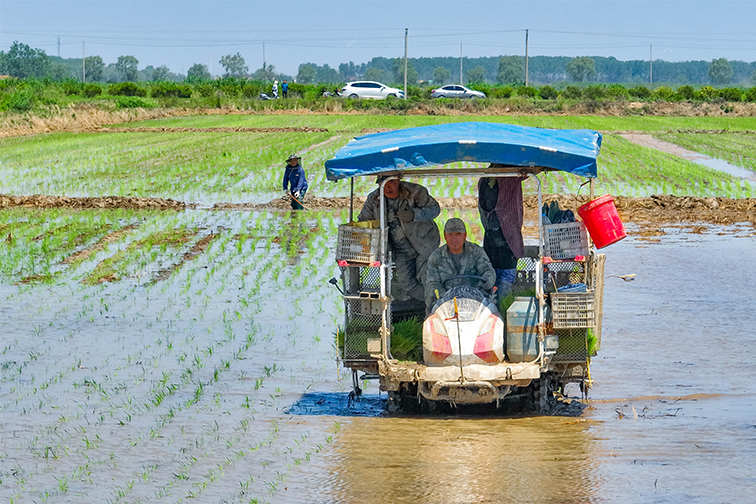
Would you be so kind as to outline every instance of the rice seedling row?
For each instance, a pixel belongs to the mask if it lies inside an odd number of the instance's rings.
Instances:
[[[261,192],[271,193],[280,187],[280,173],[287,155],[330,138],[328,133],[264,134],[245,133],[223,134],[170,133],[153,134],[143,133],[128,133],[113,135],[64,133],[40,137],[4,139],[0,142],[0,150],[3,154],[0,164],[0,192],[14,194],[48,194],[74,196],[98,196],[102,195],[163,197],[204,204],[210,204],[220,201],[248,201]],[[278,179],[274,185],[267,185],[272,178]],[[277,177],[268,176],[269,172],[277,172]]]
[[[256,115],[204,115],[164,118],[112,126],[108,128],[128,128],[137,126],[152,127],[255,127],[259,128],[288,127],[308,127],[327,128],[331,133],[342,132],[357,135],[366,130],[402,128],[468,121],[489,121],[528,126],[551,128],[584,128],[605,131],[719,130],[741,131],[746,130],[756,130],[756,117],[717,117],[713,116],[691,117],[657,116],[640,115],[636,116],[589,116],[509,115],[505,116],[487,115],[478,116],[470,115],[447,116],[411,115],[280,115]]]
[[[39,351],[34,364],[45,358],[50,373],[44,393],[16,381],[16,391],[1,394],[5,405],[13,396],[20,401],[12,406],[49,420],[14,448],[28,451],[40,461],[20,468],[24,483],[18,495],[84,495],[100,481],[111,479],[116,466],[125,475],[112,485],[111,501],[175,499],[202,495],[232,473],[239,473],[239,484],[246,486],[245,497],[226,495],[227,501],[248,501],[248,495],[270,495],[285,478],[289,470],[319,451],[328,437],[327,430],[311,440],[297,429],[296,442],[267,430],[268,436],[241,433],[239,425],[204,424],[206,429],[190,433],[186,427],[188,417],[238,418],[241,410],[255,416],[246,422],[262,421],[282,406],[291,386],[298,390],[317,384],[330,365],[330,345],[317,332],[301,334],[301,309],[273,328],[255,320],[262,310],[262,320],[278,318],[264,313],[265,307],[282,290],[261,278],[262,299],[252,297],[246,306],[229,293],[242,288],[247,278],[279,261],[285,265],[278,275],[282,279],[295,278],[304,271],[320,272],[317,279],[308,276],[308,285],[323,284],[328,277],[307,258],[311,249],[318,265],[323,259],[322,249],[330,250],[329,239],[311,231],[320,224],[315,220],[283,232],[270,217],[244,213],[242,218],[211,222],[206,227],[222,227],[219,238],[202,256],[164,280],[146,287],[128,275],[113,283],[91,286],[76,281],[83,273],[66,272],[79,291],[73,296],[112,300],[107,310],[100,314],[95,303],[87,307],[83,327],[71,339],[77,343],[70,353],[85,353],[93,344],[91,332],[108,326],[111,350],[92,362],[68,360]],[[207,305],[204,319],[188,320],[180,305],[188,300],[193,309],[195,292],[209,289],[225,300]],[[271,237],[269,253],[265,255],[266,246],[255,246],[254,265],[246,253],[239,254],[234,236],[244,233]],[[190,439],[170,461],[149,460],[137,467],[135,454],[171,450],[177,439]],[[27,343],[27,347],[43,347],[58,328],[53,322]],[[294,288],[281,300],[302,306],[308,304],[310,296]],[[136,243],[157,235],[158,223],[148,223],[129,243]],[[139,313],[118,327],[107,317],[118,312]],[[286,464],[259,464],[257,471],[250,471],[248,460],[283,459]],[[163,222],[172,230],[180,223],[187,230],[198,221],[195,217],[178,223],[166,217]],[[323,352],[322,365],[304,364],[315,348]],[[68,470],[51,476],[44,467],[49,459]],[[227,457],[208,470],[207,450]],[[266,362],[279,356],[292,363],[303,362],[302,368]],[[17,286],[26,290],[16,297],[36,298],[35,286]],[[198,279],[185,294],[181,295],[181,285],[187,278]],[[56,403],[58,397],[80,397],[69,405]],[[212,264],[219,265],[210,277],[200,275]],[[58,284],[38,285],[37,289],[58,290]],[[253,240],[246,240],[243,251],[253,252]],[[238,383],[245,386],[244,396],[237,396]],[[321,324],[330,328],[330,317],[323,316]],[[279,244],[274,241],[275,236],[287,236]],[[215,214],[204,214],[211,221]]]
[[[451,118],[378,116],[365,117],[296,117],[291,121],[346,127],[342,132],[312,133],[182,133],[60,134],[0,141],[3,163],[0,177],[0,192],[19,194],[39,193],[96,196],[105,195],[167,197],[208,205],[218,202],[265,202],[280,195],[283,160],[291,151],[303,151],[311,187],[310,194],[327,197],[348,195],[348,184],[326,182],[322,164],[353,135],[359,134],[359,125],[369,124],[373,127],[402,127],[443,122]],[[750,195],[750,188],[738,179],[677,158],[618,140],[614,135],[606,134],[603,152],[599,159],[600,185],[618,195],[646,195],[668,191],[701,196],[721,195],[739,197]],[[554,127],[599,127],[642,130],[644,126],[660,132],[692,126],[690,118],[509,117],[496,119]],[[438,179],[428,185],[436,197],[454,197],[470,193],[474,179]],[[735,125],[722,123],[722,118],[703,118],[698,127],[753,127],[748,118],[736,118]],[[575,190],[578,185],[577,179],[556,176],[548,181],[547,190]],[[212,121],[249,121],[259,126],[284,119],[252,116],[230,116]],[[753,148],[747,135],[726,135],[741,138],[744,165]],[[357,194],[365,194],[375,187],[370,179],[361,179],[355,184]],[[718,134],[703,135],[715,145],[727,144]],[[173,118],[199,122],[209,118]],[[729,155],[721,149],[716,154]]]

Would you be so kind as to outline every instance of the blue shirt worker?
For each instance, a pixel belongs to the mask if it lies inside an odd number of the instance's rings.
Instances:
[[[388,228],[389,248],[393,255],[396,274],[396,285],[401,292],[396,296],[399,301],[417,301],[417,305],[422,305],[424,298],[424,281],[427,258],[438,246],[440,242],[439,230],[434,221],[440,212],[440,205],[428,192],[426,188],[418,184],[402,181],[396,178],[387,181],[384,187],[386,222]],[[358,221],[380,220],[380,189],[376,189],[368,195],[361,211],[358,216]],[[375,182],[380,183],[386,178],[380,175]]]
[[[289,86],[287,81],[285,80],[284,80],[281,87],[282,89],[282,96],[283,98],[287,98],[288,88]]]
[[[496,273],[485,251],[478,245],[467,241],[466,226],[463,220],[458,218],[450,218],[444,226],[444,236],[446,244],[435,250],[428,259],[425,286],[426,310],[430,310],[437,298],[441,297],[450,288],[461,285],[469,285],[490,293],[496,281]],[[482,280],[454,277],[470,275],[482,278]]]
[[[288,157],[283,180],[283,190],[290,196],[292,209],[299,210],[303,209],[302,201],[308,188],[308,184],[305,172],[300,163],[301,157],[296,154],[292,154]]]

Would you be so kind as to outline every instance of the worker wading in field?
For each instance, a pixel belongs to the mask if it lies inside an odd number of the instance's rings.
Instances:
[[[296,154],[292,154],[288,157],[283,180],[283,190],[287,193],[291,200],[291,209],[300,210],[304,208],[302,204],[305,194],[308,188],[308,184],[304,170],[300,163],[301,157]]]

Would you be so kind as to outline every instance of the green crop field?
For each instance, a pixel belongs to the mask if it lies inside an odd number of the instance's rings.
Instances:
[[[0,186],[6,195],[42,194],[76,196],[146,196],[178,199],[189,203],[210,204],[217,202],[265,202],[278,196],[283,161],[290,152],[302,152],[311,185],[310,194],[327,197],[348,195],[348,185],[325,182],[323,163],[351,138],[366,128],[400,128],[464,119],[419,116],[205,116],[130,123],[129,126],[201,128],[218,127],[308,127],[327,128],[328,132],[260,132],[184,132],[62,133],[0,140]],[[610,133],[605,133],[602,153],[599,159],[598,191],[619,195],[642,196],[658,193],[679,195],[749,197],[753,187],[736,178],[670,155],[629,143]],[[645,131],[660,135],[674,135],[677,143],[684,144],[687,137],[702,145],[702,137],[723,148],[712,153],[726,153],[722,134],[683,134],[674,132],[681,129],[756,128],[755,119],[640,117],[560,117],[532,116],[519,118],[517,123],[543,127],[599,128],[608,131]],[[424,181],[435,196],[448,197],[471,194],[474,180],[444,180]],[[740,144],[737,163],[748,168],[756,163],[756,153],[749,135],[734,135],[744,143],[732,145],[732,157]],[[576,191],[582,181],[571,176],[549,175],[545,179],[547,192]],[[359,192],[368,192],[372,183],[362,180],[356,185]]]
[[[340,273],[333,259],[338,224],[349,219],[346,210],[301,212],[209,210],[217,202],[267,202],[279,196],[284,160],[290,152],[301,152],[314,196],[348,196],[349,182],[326,182],[323,163],[362,129],[410,127],[464,118],[401,116],[276,116],[203,116],[163,120],[113,127],[326,127],[328,132],[171,132],[59,133],[0,140],[0,195],[133,196],[171,198],[201,206],[182,210],[4,208],[0,210],[0,308],[4,320],[0,360],[0,483],[9,502],[214,502],[243,503],[276,501],[298,469],[332,442],[345,416],[351,378],[333,362],[337,353],[334,331],[345,319],[340,293],[327,281]],[[631,143],[614,133],[605,133],[599,164],[598,192],[635,196],[654,194],[753,197],[752,187],[740,179]],[[746,135],[676,133],[683,129],[756,129],[756,119],[621,117],[545,117],[485,118],[546,127],[592,127],[606,131],[643,130],[693,149],[699,147],[753,170],[756,149]],[[475,179],[420,180],[438,197],[472,194]],[[547,193],[580,191],[581,178],[552,173],[541,176]],[[461,215],[470,221],[470,236],[478,242],[483,238],[475,210],[443,209],[438,221]],[[357,193],[364,194],[376,186],[370,178],[355,183]],[[324,391],[338,394],[335,400],[321,395]]]
[[[558,116],[546,115],[504,116],[473,116],[467,115],[449,116],[399,115],[339,115],[283,114],[281,115],[208,115],[177,117],[117,125],[110,128],[130,128],[138,126],[153,127],[310,127],[327,128],[334,132],[341,131],[358,132],[364,128],[402,128],[456,122],[477,121],[499,122],[527,126],[551,128],[585,128],[606,131],[623,131],[708,130],[756,131],[756,117],[681,117],[659,116]]]

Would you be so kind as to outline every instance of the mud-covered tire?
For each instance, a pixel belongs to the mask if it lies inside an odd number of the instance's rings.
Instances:
[[[389,391],[386,406],[388,413],[410,413],[418,411],[417,386],[411,383],[403,383],[398,391]]]
[[[551,413],[556,403],[553,393],[554,389],[554,385],[549,375],[542,375],[540,379],[533,384],[532,395],[533,405],[537,414],[542,415],[547,415]]]
[[[402,409],[401,400],[401,396],[399,392],[389,391],[388,393],[388,397],[386,405],[387,412],[392,414],[400,412]]]
[[[437,409],[437,402],[435,401],[429,400],[424,397],[420,397],[420,411],[425,414],[432,414],[436,413]]]

